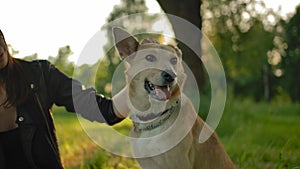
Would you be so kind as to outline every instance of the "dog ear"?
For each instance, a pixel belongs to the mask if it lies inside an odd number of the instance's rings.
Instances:
[[[139,45],[139,43],[136,38],[129,33],[123,29],[118,27],[114,27],[113,30],[114,41],[116,45],[116,47],[122,60],[126,58],[128,56],[132,54],[137,51],[137,49]]]

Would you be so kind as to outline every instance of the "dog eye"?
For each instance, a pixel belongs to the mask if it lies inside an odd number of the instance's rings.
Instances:
[[[145,59],[150,62],[153,62],[157,60],[156,56],[152,55],[146,55]]]
[[[174,65],[177,64],[177,58],[175,57],[170,59],[170,63]]]

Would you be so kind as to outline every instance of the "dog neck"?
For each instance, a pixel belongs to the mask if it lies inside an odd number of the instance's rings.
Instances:
[[[150,122],[144,122],[146,123],[141,122],[137,122],[133,120],[134,127],[134,131],[137,132],[147,131],[152,130],[164,124],[171,116],[175,114],[176,113],[174,113],[178,106],[179,101],[176,101],[176,104],[172,106],[164,111],[158,114],[160,114],[160,115]]]

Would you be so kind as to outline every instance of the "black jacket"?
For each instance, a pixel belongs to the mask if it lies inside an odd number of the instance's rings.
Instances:
[[[97,94],[94,89],[83,89],[81,83],[67,76],[52,65],[48,61],[40,60],[29,62],[19,60],[20,63],[24,71],[24,75],[28,81],[28,85],[31,89],[31,94],[25,104],[17,107],[17,122],[21,134],[21,138],[26,157],[30,164],[32,169],[59,169],[63,168],[60,158],[53,120],[50,110],[54,103],[59,106],[63,106],[70,112],[75,112],[75,111],[85,118],[91,121],[105,122],[111,125],[123,120],[118,118],[117,118],[113,111],[112,102],[111,100]],[[2,159],[0,158],[0,164]]]

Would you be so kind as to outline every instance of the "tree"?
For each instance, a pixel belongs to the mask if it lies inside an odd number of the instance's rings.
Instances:
[[[48,60],[62,71],[70,76],[73,74],[74,67],[74,63],[69,61],[68,58],[72,53],[71,47],[67,45],[67,46],[59,48],[57,56],[55,57],[50,56],[48,59]]]
[[[284,73],[281,82],[285,89],[289,94],[291,97],[293,101],[299,101],[300,99],[300,74],[299,76],[300,70],[300,27],[299,29],[300,21],[300,7],[299,5],[296,9],[296,13],[295,14],[286,25],[285,28],[286,32],[285,37],[287,47],[285,51],[285,55],[283,58],[282,62],[282,66]]]
[[[274,92],[269,92],[274,89],[271,85],[271,81],[270,66],[267,60],[267,55],[268,51],[272,50],[273,46],[273,40],[274,36],[273,33],[264,30],[263,23],[256,19],[251,27],[246,33],[240,34],[240,37],[237,50],[230,60],[235,60],[234,64],[229,68],[236,73],[231,74],[235,77],[231,80],[235,85],[234,92],[238,95],[241,91],[243,95],[251,96],[258,100],[264,99],[268,101],[270,99],[271,93],[274,94]]]
[[[188,21],[200,29],[202,28],[202,19],[200,14],[201,0],[173,0],[169,1],[163,0],[157,0],[161,7],[164,11],[165,13],[174,15],[182,18]],[[196,78],[199,88],[203,88],[204,84],[204,72],[202,63],[200,59],[191,49],[191,48],[182,43],[178,42],[178,46],[182,51],[184,60],[192,71],[194,75]],[[196,49],[200,49],[201,44],[200,43],[201,39],[201,35],[200,32],[187,32],[180,28],[175,26],[176,20],[175,22],[173,18],[169,17],[169,20],[173,28],[175,35],[175,37],[177,37],[184,32],[184,36],[186,36],[192,43],[195,47]],[[198,51],[196,51],[200,53],[202,52]]]
[[[29,61],[35,60],[38,59],[38,54],[36,53],[33,54],[28,56],[26,56],[22,59]]]
[[[276,37],[277,33],[276,25],[281,17],[271,10],[266,8],[263,2],[251,0],[250,1],[240,0],[234,1],[212,0],[204,0],[202,6],[203,26],[203,30],[209,37],[219,54],[226,72],[229,86],[233,89],[234,95],[239,96],[249,96],[258,100],[269,100],[271,96],[275,95],[274,91],[276,90],[274,74],[272,70],[274,65],[269,64],[268,52],[270,56],[275,47],[273,42]],[[265,11],[262,13],[258,12],[258,8]],[[273,21],[269,19],[271,17]]]

